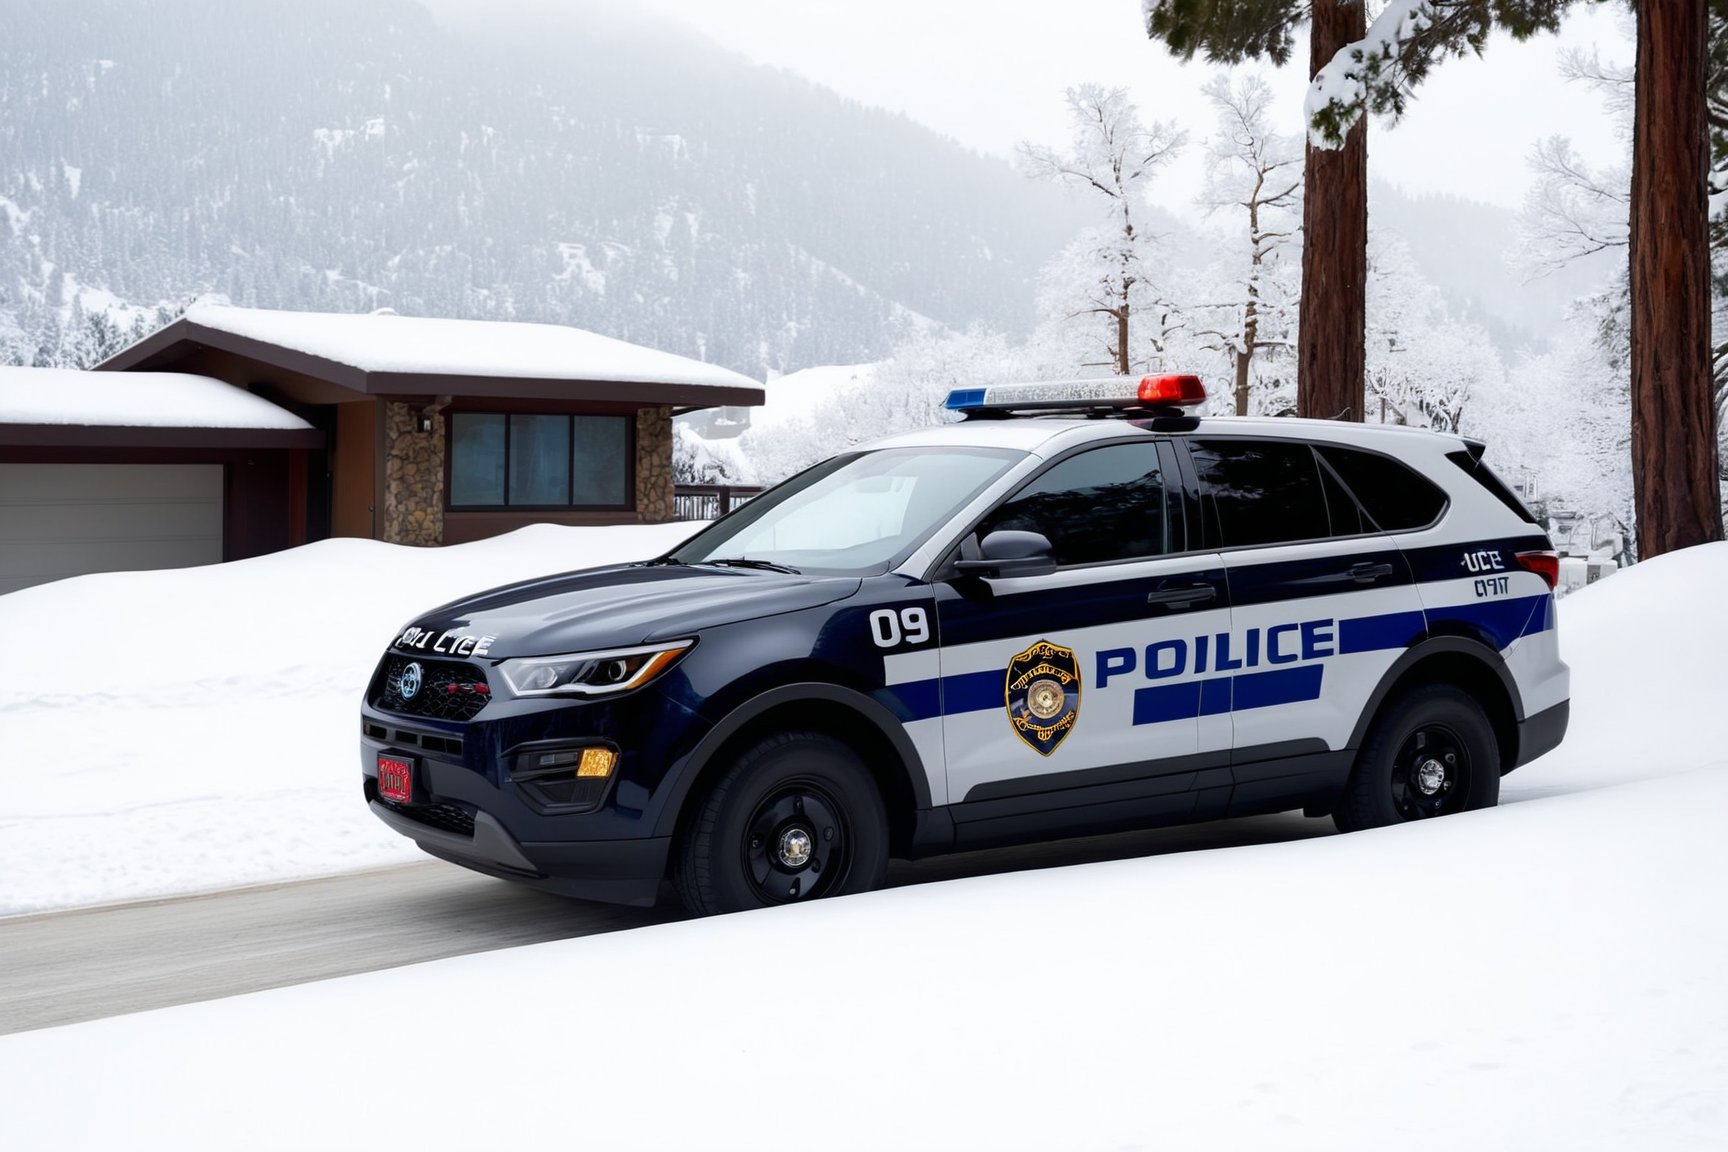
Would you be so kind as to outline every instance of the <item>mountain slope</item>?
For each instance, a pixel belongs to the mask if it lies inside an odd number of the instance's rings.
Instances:
[[[1029,321],[1032,276],[1077,226],[1074,203],[899,116],[860,107],[795,76],[762,68],[647,23],[561,17],[535,45],[507,32],[447,28],[408,0],[303,0],[292,5],[239,5],[211,0],[15,0],[0,55],[0,343],[29,344],[82,289],[149,306],[215,290],[245,305],[340,309],[391,306],[404,313],[566,322],[753,372],[878,357],[906,325],[988,323],[1015,330]]]

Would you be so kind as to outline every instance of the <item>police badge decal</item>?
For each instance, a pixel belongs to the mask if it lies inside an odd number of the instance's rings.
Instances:
[[[1077,721],[1081,692],[1080,670],[1073,650],[1043,640],[1011,658],[1005,681],[1006,706],[1013,730],[1026,744],[1046,757],[1052,754],[1072,730]]]

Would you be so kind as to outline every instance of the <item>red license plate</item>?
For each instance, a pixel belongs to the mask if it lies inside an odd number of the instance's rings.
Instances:
[[[407,804],[412,801],[413,764],[410,760],[380,753],[377,758],[378,791],[382,798],[396,803]]]

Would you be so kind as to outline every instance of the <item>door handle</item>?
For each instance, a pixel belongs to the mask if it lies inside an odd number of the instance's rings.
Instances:
[[[1369,584],[1393,574],[1394,568],[1390,563],[1360,563],[1350,567],[1350,577],[1359,584]]]
[[[1151,605],[1162,605],[1179,608],[1216,599],[1218,594],[1215,586],[1208,583],[1191,583],[1176,586],[1163,585],[1147,594],[1147,603]]]

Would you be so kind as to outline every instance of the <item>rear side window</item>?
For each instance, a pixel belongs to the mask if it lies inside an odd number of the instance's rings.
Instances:
[[[1418,473],[1390,457],[1334,445],[1317,445],[1316,450],[1346,484],[1379,529],[1390,532],[1407,531],[1427,527],[1438,519],[1446,504],[1445,493]]]
[[[1522,520],[1532,524],[1541,524],[1515,493],[1487,466],[1467,451],[1448,453],[1447,458],[1472,477]]]
[[[1154,441],[1094,448],[1056,464],[990,514],[977,530],[980,538],[996,530],[1017,530],[1041,533],[1051,541],[1053,557],[1059,565],[1087,564],[1151,557],[1171,551],[1170,505]]]
[[[1206,440],[1190,442],[1191,456],[1205,491],[1213,500],[1226,548],[1329,538],[1332,533],[1318,464],[1308,444],[1250,440]]]

